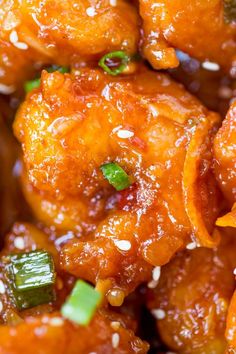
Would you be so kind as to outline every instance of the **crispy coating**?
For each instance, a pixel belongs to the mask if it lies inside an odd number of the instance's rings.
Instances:
[[[131,54],[136,53],[139,34],[138,29],[138,17],[135,7],[123,0],[116,0],[114,6],[107,0],[98,1],[80,0],[73,1],[53,0],[27,0],[23,1],[17,0],[1,0],[0,27],[0,92],[11,93],[19,83],[32,73],[35,68],[39,68],[41,64],[75,65],[84,61],[97,60],[105,53],[116,50],[123,50]]]
[[[218,63],[224,67],[229,68],[234,63],[236,52],[236,29],[235,24],[227,24],[224,20],[223,0],[174,0],[163,0],[156,2],[152,0],[140,0],[140,13],[143,20],[143,26],[145,37],[143,47],[143,52],[145,56],[151,63],[154,68],[172,68],[178,66],[178,59],[175,52],[175,48],[179,49],[202,61],[209,60]],[[235,69],[231,72],[235,74]]]
[[[231,350],[232,348],[232,351],[229,350],[229,353],[234,353],[234,351],[236,348],[236,291],[235,291],[230,303],[227,319],[226,336],[226,337]]]
[[[95,316],[89,326],[82,327],[74,325],[67,321],[62,319],[58,313],[53,313],[49,315],[44,315],[36,317],[29,317],[17,325],[13,326],[0,326],[0,350],[1,354],[42,354],[87,354],[91,352],[95,352],[99,354],[109,353],[120,354],[146,354],[148,349],[148,344],[140,340],[131,330],[127,330],[122,322],[118,315],[111,314],[104,311],[99,311]],[[113,323],[118,323],[118,328],[114,328]]]
[[[54,215],[39,206],[48,200],[55,205],[55,211],[68,205],[68,221],[72,210],[78,214],[76,230],[73,220],[69,229],[79,233],[80,239],[75,238],[62,249],[61,260],[63,268],[78,277],[82,277],[92,282],[106,281],[106,286],[127,293],[141,282],[150,279],[152,265],[161,265],[167,263],[176,251],[190,242],[190,236],[195,236],[200,244],[211,247],[217,242],[209,235],[218,212],[218,193],[211,171],[211,141],[218,123],[218,116],[210,112],[180,86],[171,81],[169,77],[140,68],[140,72],[132,76],[113,78],[97,70],[85,70],[77,77],[66,74],[43,72],[40,88],[29,94],[18,112],[14,126],[14,131],[23,148],[25,167],[29,182],[33,188],[27,187],[27,198],[34,210],[37,216],[60,228],[60,220],[55,223]],[[100,170],[101,164],[115,160],[128,174],[133,182],[132,187],[117,193],[104,177]],[[66,228],[63,219],[62,215],[62,228]]]
[[[157,310],[160,309],[164,312],[164,318],[157,320],[157,327],[164,342],[175,352],[183,354],[223,354],[226,346],[224,335],[228,306],[235,286],[234,279],[233,270],[235,266],[235,255],[236,245],[234,239],[229,242],[225,240],[226,244],[222,245],[217,249],[212,250],[201,248],[180,253],[167,265],[161,269],[161,277],[157,288],[148,292],[147,303],[154,316],[161,317]]]
[[[215,168],[215,175],[223,192],[229,203],[230,208],[236,200],[236,147],[235,143],[236,139],[236,102],[234,102],[230,108],[226,117],[214,140],[214,146]]]

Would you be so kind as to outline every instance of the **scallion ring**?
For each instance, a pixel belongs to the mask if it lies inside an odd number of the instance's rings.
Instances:
[[[100,168],[104,176],[113,187],[118,191],[124,190],[124,189],[128,188],[131,184],[130,178],[129,177],[122,167],[120,167],[117,163],[113,162],[111,163],[103,164]]]
[[[121,51],[115,51],[107,54],[102,57],[98,63],[101,68],[106,72],[111,75],[115,76],[123,72],[127,65],[130,60],[130,56],[128,56],[125,52]],[[118,59],[118,64],[117,62]]]

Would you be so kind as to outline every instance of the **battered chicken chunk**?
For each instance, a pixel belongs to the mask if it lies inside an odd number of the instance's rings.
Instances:
[[[234,102],[231,107],[223,123],[214,140],[214,146],[215,168],[215,175],[223,192],[225,196],[229,202],[229,206],[232,207],[232,203],[236,201],[236,147],[235,143],[236,139],[236,102]]]
[[[97,60],[105,53],[116,50],[123,50],[130,54],[136,53],[139,34],[138,29],[138,17],[134,6],[124,0],[111,1],[107,0],[98,1],[82,0],[56,0],[32,0],[21,1],[17,0],[1,0],[0,23],[0,92],[7,93],[13,92],[17,84],[22,82],[28,75],[32,74],[34,67],[38,68],[42,64],[75,65],[79,62]]]
[[[223,354],[226,347],[226,342],[224,336],[228,306],[235,286],[233,271],[236,263],[235,258],[236,245],[234,239],[229,242],[224,234],[225,243],[217,249],[211,250],[202,248],[181,252],[167,265],[162,268],[161,273],[161,277],[158,286],[153,290],[149,290],[147,300],[148,306],[152,313],[157,319],[157,327],[162,339],[174,352],[184,354]]]
[[[61,271],[58,260],[58,253],[52,239],[50,240],[45,233],[29,223],[16,223],[13,227],[10,233],[6,236],[5,245],[1,253],[0,262],[1,299],[0,328],[0,354],[18,354],[22,353],[47,354],[52,354],[56,353],[65,354],[86,354],[94,352],[99,354],[110,353],[135,353],[143,354],[147,352],[149,345],[134,335],[136,328],[136,322],[126,315],[117,314],[105,309],[99,309],[88,326],[79,326],[64,319],[58,311],[61,307],[72,288],[74,283],[74,279]],[[16,307],[10,292],[10,285],[5,276],[4,267],[4,255],[14,254],[18,254],[38,249],[45,250],[53,255],[56,271],[56,282],[54,287],[55,293],[55,300],[47,304],[40,305],[24,310],[19,311]]]
[[[14,126],[15,133],[23,148],[26,175],[23,179],[26,196],[36,215],[47,224],[72,231],[76,234],[61,250],[61,262],[64,269],[74,275],[102,285],[108,292],[109,301],[113,304],[120,305],[124,296],[142,282],[150,279],[152,267],[167,263],[176,251],[184,247],[193,239],[207,247],[213,247],[217,242],[215,235],[211,236],[212,228],[219,208],[218,192],[211,170],[211,144],[219,119],[218,115],[210,112],[180,86],[172,81],[168,76],[156,73],[140,68],[137,74],[124,77],[112,77],[98,70],[83,70],[78,77],[67,74],[42,72],[41,87],[29,94],[18,112]],[[116,191],[105,178],[100,168],[104,164],[109,162],[118,164],[129,176],[131,186],[121,191]]]
[[[235,20],[229,16],[229,9],[225,8],[225,17],[224,15],[224,0],[174,0],[162,0],[158,1],[148,0],[140,0],[140,13],[143,20],[143,26],[145,37],[143,45],[143,52],[145,56],[151,63],[154,68],[172,68],[178,66],[178,59],[176,55],[175,48],[179,49],[202,61],[207,60],[216,62],[226,68],[233,66],[232,74],[236,75],[235,71],[236,63],[236,31]],[[229,6],[235,6],[234,1],[228,1]]]

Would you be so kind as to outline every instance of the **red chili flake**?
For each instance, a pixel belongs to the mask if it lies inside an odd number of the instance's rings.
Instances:
[[[129,211],[137,201],[137,194],[138,186],[136,182],[129,187],[117,193],[117,198],[118,202],[117,207],[118,209],[123,210]]]

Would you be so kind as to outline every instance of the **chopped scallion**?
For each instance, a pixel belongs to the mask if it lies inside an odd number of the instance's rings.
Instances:
[[[18,309],[20,310],[33,307],[44,303],[48,303],[54,300],[54,296],[53,285],[55,281],[55,275],[53,259],[49,253],[45,251],[33,251],[27,253],[10,255],[5,258],[7,263],[6,266],[6,274],[10,287],[13,299]]]
[[[25,82],[24,87],[25,92],[27,93],[40,86],[40,78],[35,78],[35,79],[28,81]],[[69,72],[69,69],[70,68],[61,66],[53,65],[45,69],[46,71],[50,73],[57,71],[64,74]]]
[[[38,78],[28,81],[27,80],[24,84],[24,89],[26,93],[27,93],[40,86],[40,78]]]
[[[130,57],[122,51],[114,51],[116,52],[111,52],[103,56],[98,63],[101,68],[106,72],[111,75],[115,76],[123,72],[127,65],[130,59]]]
[[[64,317],[80,325],[88,325],[92,318],[94,314],[102,299],[102,295],[92,287],[92,286],[81,280],[78,280],[75,285],[69,297],[65,303],[62,307],[61,312]]]
[[[128,188],[131,184],[130,178],[127,174],[117,163],[113,162],[111,163],[103,164],[100,168],[104,176],[113,187],[118,191],[124,190],[124,189]]]
[[[224,0],[224,18],[226,23],[231,23],[235,22],[236,24],[236,0]]]

